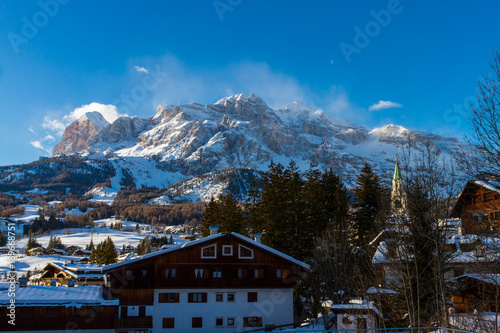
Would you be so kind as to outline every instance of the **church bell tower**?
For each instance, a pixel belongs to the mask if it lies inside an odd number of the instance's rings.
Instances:
[[[392,211],[393,215],[406,215],[406,194],[404,190],[404,184],[399,165],[397,157],[396,160],[396,164],[392,181],[391,203]]]

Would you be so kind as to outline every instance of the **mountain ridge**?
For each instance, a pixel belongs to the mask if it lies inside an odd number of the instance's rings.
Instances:
[[[369,163],[383,179],[389,178],[394,166],[394,160],[409,143],[414,151],[424,151],[428,145],[449,159],[464,144],[453,138],[448,138],[391,124],[370,130],[347,121],[331,117],[320,110],[316,111],[294,102],[280,109],[272,109],[259,96],[239,94],[223,98],[212,104],[204,105],[196,103],[180,105],[159,105],[155,114],[147,118],[122,116],[110,124],[97,112],[88,113],[68,125],[61,140],[54,150],[54,158],[70,156],[95,165],[99,160],[108,161],[115,172],[109,172],[109,186],[104,192],[115,192],[122,186],[154,186],[160,188],[167,188],[181,181],[194,177],[212,180],[191,182],[189,186],[197,188],[197,194],[191,195],[191,201],[197,199],[206,200],[206,193],[216,193],[200,186],[217,186],[217,179],[206,176],[218,171],[232,168],[265,171],[271,161],[286,164],[291,160],[295,161],[300,170],[330,168],[341,177],[348,187],[354,186],[358,174],[365,163]],[[13,179],[16,168],[10,168],[0,176],[0,183],[9,182]],[[223,186],[218,186],[223,193],[227,189]],[[98,189],[91,193],[99,193]]]

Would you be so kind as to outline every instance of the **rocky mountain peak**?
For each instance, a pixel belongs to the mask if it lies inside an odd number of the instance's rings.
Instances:
[[[111,124],[103,117],[101,113],[95,111],[86,113],[66,127],[63,136],[61,140],[54,149],[53,156],[60,154],[67,155],[87,150],[89,147],[89,141],[96,136],[105,128]]]

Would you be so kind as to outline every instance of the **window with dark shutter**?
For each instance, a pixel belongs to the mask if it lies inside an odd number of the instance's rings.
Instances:
[[[188,293],[188,303],[206,303],[207,301],[207,293]]]
[[[248,292],[248,297],[247,295],[248,302],[257,302],[258,300],[257,301],[258,295],[257,297],[257,292]]]
[[[262,325],[262,317],[244,317],[243,320],[243,326],[246,327],[261,327]]]
[[[179,293],[160,293],[159,296],[159,303],[179,303]]]
[[[163,323],[162,328],[175,328],[175,318],[163,318]]]
[[[144,306],[139,306],[139,317],[145,317],[146,315],[146,307]]]
[[[201,328],[203,327],[202,318],[203,317],[192,317],[192,328]]]

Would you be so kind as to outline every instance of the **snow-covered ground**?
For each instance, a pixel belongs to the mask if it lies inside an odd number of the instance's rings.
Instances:
[[[19,255],[15,261],[15,267],[17,272],[19,276],[26,274],[29,269],[32,273],[35,270],[41,270],[50,262],[63,263],[68,261],[72,259],[79,258],[74,256],[64,255],[59,256],[55,255],[51,255],[29,256]],[[0,254],[0,272],[2,276],[6,273],[5,272],[10,270],[11,258],[6,254]]]
[[[13,216],[12,219],[18,221],[29,222],[39,217],[39,215],[38,210],[43,208],[37,205],[20,205],[25,208],[25,212],[23,216]]]
[[[141,229],[145,229],[143,228],[154,230],[154,227],[148,224],[144,224],[136,222],[121,220],[117,220],[113,217],[111,217],[111,218],[98,220],[94,221],[95,226],[100,228],[105,227],[110,227],[111,223],[115,224],[121,222],[122,226],[122,228],[127,228],[135,230],[137,224]]]
[[[106,239],[109,235],[113,241],[117,249],[121,249],[123,245],[131,245],[136,247],[141,239],[151,234],[141,233],[102,228],[93,228],[92,230],[84,228],[68,229],[55,231],[48,235],[43,235],[36,240],[45,247],[49,244],[50,236],[55,235],[59,237],[64,245],[76,245],[83,248],[89,244],[93,233],[93,240],[95,245]],[[49,255],[31,256],[19,255],[15,261],[15,266],[20,275],[24,274],[29,270],[42,269],[48,262],[56,262],[63,263],[72,260],[77,260],[81,258],[69,255]],[[10,257],[6,254],[0,254],[0,271],[3,275],[6,271],[10,269]],[[16,242],[16,248],[20,251],[25,247],[28,239],[24,237]],[[179,238],[179,235],[173,234],[173,239],[176,244],[183,244],[187,241]],[[122,221],[124,226],[135,229],[136,222]],[[95,221],[108,225],[115,222],[114,218]],[[148,226],[150,225],[138,224],[141,226]]]

